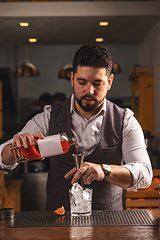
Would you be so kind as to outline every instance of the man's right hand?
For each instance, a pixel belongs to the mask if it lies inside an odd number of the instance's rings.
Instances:
[[[40,133],[32,134],[27,132],[23,134],[18,134],[14,135],[12,143],[12,146],[18,145],[16,146],[20,148],[22,145],[27,149],[29,146],[29,144],[33,146],[35,145],[35,140],[40,139],[44,139],[44,136]]]
[[[23,134],[18,134],[14,135],[12,143],[13,148],[16,144],[19,147],[23,146],[22,145],[27,149],[29,146],[30,143],[33,147],[35,144],[35,140],[40,139],[44,139],[44,137],[43,135],[39,133],[33,134],[27,132]],[[2,162],[6,165],[12,165],[16,163],[16,161],[13,154],[10,150],[10,144],[9,144],[5,146],[2,151]]]

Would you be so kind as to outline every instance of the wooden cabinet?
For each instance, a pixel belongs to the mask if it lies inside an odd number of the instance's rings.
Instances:
[[[15,179],[16,180],[12,180],[11,184],[7,187],[7,197],[5,203],[3,207],[6,208],[14,208],[14,212],[22,211],[21,210],[21,190],[20,188],[23,182],[23,180]]]
[[[155,208],[159,209],[159,194],[160,176],[160,169],[153,169],[153,177],[152,182],[149,188],[145,189],[138,189],[137,192],[135,192],[131,190],[124,190],[124,209],[128,209],[149,208]]]
[[[139,122],[143,130],[147,130],[151,132],[151,135],[154,135],[154,112],[153,107],[154,109],[153,98],[153,78],[152,67],[135,67],[131,76],[130,79],[132,82],[132,111],[133,111],[136,118]]]

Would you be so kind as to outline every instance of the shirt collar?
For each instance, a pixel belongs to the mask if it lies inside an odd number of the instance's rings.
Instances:
[[[102,114],[103,116],[106,111],[106,99],[105,97],[104,102],[98,113],[96,115]],[[70,111],[70,115],[72,113],[76,113],[74,109],[74,94],[72,94],[71,99],[71,104]]]

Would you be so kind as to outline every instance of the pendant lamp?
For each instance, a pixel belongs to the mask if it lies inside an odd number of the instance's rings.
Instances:
[[[62,78],[70,81],[72,68],[72,64],[68,64],[64,66],[60,69],[58,76],[58,78]],[[69,61],[67,62],[71,63],[72,61],[72,46],[69,46],[68,49],[68,53],[69,59],[68,59]]]
[[[116,62],[113,61],[112,74],[115,74],[123,72],[122,71],[120,65]]]
[[[26,63],[25,63],[17,67],[15,74],[17,77],[32,77],[39,76],[39,73],[37,68],[32,64],[28,62]]]
[[[69,80],[70,80],[72,68],[72,65],[68,65],[70,64],[66,65],[65,65],[60,71],[58,75],[59,78],[63,78]]]
[[[27,46],[25,47],[26,53],[26,63],[24,63],[17,67],[16,71],[15,72],[15,76],[20,77],[35,77],[39,76],[39,72],[37,68],[31,63],[28,61],[27,54],[28,56],[27,51]]]

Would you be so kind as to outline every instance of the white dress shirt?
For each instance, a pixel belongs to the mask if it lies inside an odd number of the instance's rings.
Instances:
[[[123,128],[122,137],[122,148],[123,160],[125,164],[123,166],[129,169],[133,177],[133,185],[128,189],[136,191],[138,187],[139,188],[145,188],[149,186],[151,182],[153,176],[151,164],[146,148],[143,132],[138,122],[133,115],[133,113],[130,109],[126,108],[125,113]],[[74,95],[72,95],[71,100],[71,107],[70,111],[72,123],[72,134],[76,137],[80,153],[82,153],[86,156],[90,154],[94,150],[100,139],[100,131],[102,124],[103,117],[106,111],[106,98],[103,105],[99,112],[94,116],[88,120],[80,115],[74,111]],[[28,121],[24,127],[19,133],[23,133],[28,132],[33,134],[38,132],[43,134],[45,136],[49,136],[49,125],[51,108],[50,104],[44,107],[44,112],[38,114],[32,119]],[[0,168],[14,169],[17,165],[17,162],[13,165],[7,166],[2,162],[1,151],[5,145],[12,142],[12,139],[0,145]]]

